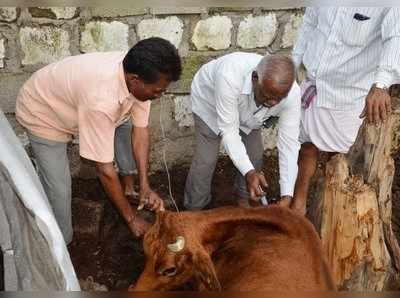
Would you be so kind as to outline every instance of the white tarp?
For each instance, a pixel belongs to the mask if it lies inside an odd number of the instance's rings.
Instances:
[[[17,290],[81,290],[60,230],[57,224],[40,181],[29,158],[2,111],[0,109],[0,215],[5,216],[0,220],[1,228],[0,242],[5,258],[6,266],[10,264],[10,260],[14,262],[17,279],[15,283]]]

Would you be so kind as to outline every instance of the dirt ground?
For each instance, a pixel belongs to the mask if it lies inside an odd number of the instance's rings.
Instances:
[[[95,179],[88,180],[76,179],[73,182],[73,197],[101,202],[104,206],[104,215],[101,225],[101,232],[99,237],[75,237],[74,241],[69,247],[71,258],[80,280],[86,280],[89,285],[93,281],[106,286],[108,290],[124,290],[138,277],[144,266],[144,259],[140,241],[133,240],[123,221],[108,201],[99,181]],[[216,206],[222,206],[236,203],[231,190],[234,176],[233,166],[228,157],[219,159],[213,181],[212,194]],[[270,187],[267,193],[268,197],[275,197],[279,196],[278,175],[278,161],[274,154],[265,158],[265,165],[263,170],[268,180]],[[182,207],[183,192],[185,180],[188,170],[188,166],[170,168],[172,183],[172,193],[180,208]],[[400,155],[395,157],[396,171],[393,188],[393,207],[395,216],[393,222],[396,235],[400,236]],[[165,198],[169,197],[167,176],[165,172],[160,172],[151,176],[151,186]],[[87,216],[83,211],[75,210],[73,216],[75,218]]]

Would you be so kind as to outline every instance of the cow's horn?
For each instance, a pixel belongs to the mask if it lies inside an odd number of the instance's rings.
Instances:
[[[175,253],[179,252],[183,250],[185,245],[185,238],[181,236],[178,236],[175,243],[171,244],[168,244],[167,246],[170,251]]]

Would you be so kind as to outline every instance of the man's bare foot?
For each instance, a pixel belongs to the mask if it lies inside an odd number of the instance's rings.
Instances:
[[[139,215],[137,213],[134,218],[128,223],[130,229],[134,236],[138,238],[142,238],[147,231],[151,226],[151,224],[149,223],[143,218]]]

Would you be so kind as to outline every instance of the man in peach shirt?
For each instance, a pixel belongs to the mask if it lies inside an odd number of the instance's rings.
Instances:
[[[124,157],[116,158],[120,169],[127,169],[125,175],[132,175],[135,158],[140,182],[139,207],[145,206],[153,211],[164,210],[163,200],[150,187],[148,177],[148,168],[150,141],[150,134],[148,125],[151,100],[159,98],[167,88],[171,81],[177,81],[181,73],[181,62],[176,48],[169,42],[160,38],[150,38],[138,42],[128,53],[120,52],[92,53],[69,57],[40,69],[22,87],[18,96],[16,106],[16,118],[27,130],[32,146],[34,156],[37,162],[41,179],[61,230],[67,243],[72,242],[71,205],[71,180],[66,148],[73,135],[77,135],[79,139],[81,156],[95,162],[99,177],[108,195],[123,217],[134,235],[138,237],[143,234],[148,225],[130,206],[113,165],[114,156],[119,147],[128,146],[122,150]],[[127,120],[133,124],[133,129],[126,135]]]

